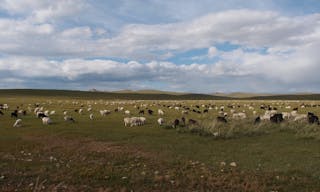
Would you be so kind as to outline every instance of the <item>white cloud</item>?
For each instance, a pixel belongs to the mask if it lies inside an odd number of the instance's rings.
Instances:
[[[100,27],[95,28],[87,26],[78,26],[64,29],[60,29],[53,24],[47,23],[38,24],[30,21],[29,19],[24,20],[4,19],[0,20],[0,43],[6,46],[0,48],[4,54],[17,54],[21,53],[31,56],[40,56],[36,53],[40,52],[44,56],[56,56],[85,57],[85,58],[101,56],[106,57],[115,57],[133,59],[138,59],[145,58],[148,60],[157,59],[165,59],[172,56],[173,52],[178,52],[201,48],[209,48],[214,46],[214,44],[228,41],[242,46],[253,47],[267,47],[271,50],[281,49],[282,50],[289,48],[293,50],[303,45],[311,43],[320,40],[320,23],[318,22],[320,18],[320,14],[315,14],[290,18],[282,16],[276,13],[272,12],[245,10],[234,10],[211,14],[188,21],[168,24],[148,25],[134,24],[128,25],[122,29],[120,33],[107,38],[100,33],[106,31]],[[30,40],[36,45],[36,48],[30,49]],[[166,55],[156,54],[159,52],[170,53]],[[46,52],[47,46],[51,46]],[[11,50],[6,48],[11,46]],[[210,51],[214,51],[212,47]]]
[[[218,51],[215,47],[210,47],[208,50],[208,57],[211,58],[215,57],[217,55]]]
[[[129,24],[120,29],[118,33],[110,33],[105,27],[74,24],[64,25],[64,19],[75,18],[87,8],[87,1],[78,0],[74,1],[68,0],[49,1],[31,0],[24,1],[12,0],[5,0],[0,7],[16,17],[0,18],[0,75],[7,75],[8,83],[17,78],[21,84],[39,79],[55,79],[79,86],[83,80],[103,86],[107,83],[112,83],[114,87],[122,87],[131,83],[138,87],[145,87],[147,81],[158,81],[176,89],[208,92],[216,90],[229,90],[233,88],[259,90],[265,86],[265,90],[278,90],[282,87],[290,89],[301,89],[309,85],[320,83],[320,79],[316,73],[320,58],[317,52],[320,47],[320,14],[311,14],[302,16],[288,17],[272,11],[236,10],[223,11],[209,14],[188,20],[162,24]],[[177,54],[196,49],[209,50],[205,55],[196,55],[192,57],[195,61],[200,59],[211,59],[218,56],[216,63],[206,64],[196,63],[189,65],[178,65],[173,62],[166,62],[167,59],[172,58]],[[216,45],[224,42],[230,42],[239,46],[237,50],[226,52],[217,49]],[[119,62],[109,59],[91,59],[96,57],[107,58],[118,58],[118,60],[133,60],[129,62]]]

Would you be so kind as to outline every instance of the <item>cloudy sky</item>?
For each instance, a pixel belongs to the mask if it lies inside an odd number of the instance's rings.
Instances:
[[[53,0],[0,0],[0,88],[35,88],[87,90],[94,88],[101,90],[138,89],[153,89],[174,91],[207,93],[218,92],[270,92],[275,93],[298,92],[320,92],[320,0],[295,1],[291,0],[180,0]]]

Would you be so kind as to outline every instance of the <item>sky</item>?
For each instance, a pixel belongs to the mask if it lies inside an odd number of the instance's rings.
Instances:
[[[94,89],[108,91],[127,89],[135,90],[148,89],[183,92],[207,93],[222,92],[289,93],[298,92],[320,92],[320,0],[314,0],[204,0],[198,1],[192,0],[56,0],[0,0],[0,89],[17,88],[90,90]]]

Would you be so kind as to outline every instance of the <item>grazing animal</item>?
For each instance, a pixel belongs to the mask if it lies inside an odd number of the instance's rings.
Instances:
[[[203,113],[208,113],[208,109],[204,109],[206,110],[203,110]]]
[[[131,124],[131,118],[130,117],[126,117],[125,119],[124,117],[124,123],[125,127],[126,127]]]
[[[11,117],[14,118],[18,118],[18,113],[16,109],[15,111],[11,113]]]
[[[46,115],[42,112],[37,112],[37,116],[38,118],[49,117]]]
[[[314,123],[319,124],[319,120],[318,116],[317,116],[310,112],[308,112],[308,116],[307,114],[309,124],[316,124]]]
[[[232,118],[237,119],[245,119],[247,117],[245,113],[241,112],[237,113],[234,113],[232,114]]]
[[[152,115],[153,113],[153,111],[149,109],[148,112],[149,115]]]
[[[298,121],[307,120],[307,114],[295,114],[294,117],[294,121]]]
[[[164,115],[164,111],[160,109],[158,109],[158,115]]]
[[[189,126],[190,125],[195,125],[199,123],[195,120],[191,119],[188,120],[188,121]]]
[[[13,127],[21,127],[22,125],[22,119],[17,119],[14,124]]]
[[[180,123],[179,119],[175,119],[173,122],[172,126],[174,127],[172,128],[176,128],[179,124]]]
[[[159,118],[157,121],[160,126],[162,126],[164,123],[164,119],[163,118]]]
[[[181,120],[184,126],[185,126],[186,122],[186,121],[185,117],[182,117]]]
[[[184,114],[188,114],[188,111],[184,110],[180,113]]]
[[[257,124],[261,122],[261,120],[260,116],[259,116],[255,118],[254,123],[255,124]]]
[[[94,118],[93,114],[90,114],[89,116],[90,120],[93,120]]]
[[[218,116],[217,119],[218,123],[219,122],[227,123],[227,119],[224,117]]]
[[[144,117],[127,117],[125,118],[124,119],[124,123],[125,127],[126,127],[130,125],[130,127],[135,126],[140,126],[145,124],[146,120],[146,118]]]
[[[144,114],[144,110],[140,110],[139,113],[139,115]]]
[[[270,117],[270,121],[274,123],[281,123],[284,119],[283,120],[283,115],[280,113],[276,113],[278,114],[274,114],[274,115]]]
[[[65,121],[75,123],[75,120],[70,116],[65,116],[64,119]]]
[[[112,113],[108,110],[100,110],[101,117],[102,116],[107,116],[105,115]]]
[[[52,120],[48,117],[43,117],[42,120],[43,124],[46,125],[52,124]]]
[[[130,115],[130,111],[128,110],[127,109],[124,113],[127,115]]]

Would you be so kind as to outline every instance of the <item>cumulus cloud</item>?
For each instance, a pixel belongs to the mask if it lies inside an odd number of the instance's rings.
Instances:
[[[85,25],[79,25],[79,21],[71,24],[65,22],[69,19],[75,19],[89,7],[88,1],[78,0],[63,0],[51,1],[29,0],[25,1],[13,0],[5,0],[0,6],[0,10],[5,10],[11,17],[0,17],[0,73],[6,83],[17,80],[22,87],[33,85],[42,86],[40,82],[54,86],[61,85],[77,86],[81,87],[95,85],[102,87],[108,84],[113,87],[126,88],[136,88],[148,86],[146,82],[156,82],[164,85],[169,89],[185,91],[211,92],[216,90],[235,91],[269,91],[278,91],[282,89],[295,90],[311,89],[318,90],[316,86],[320,81],[316,72],[320,59],[317,51],[320,47],[320,14],[311,14],[289,17],[273,11],[263,11],[244,9],[223,11],[202,15],[194,13],[199,17],[186,20],[180,19],[170,23],[150,24],[126,24],[115,33],[110,33],[105,26]],[[202,55],[197,55],[190,57],[190,61],[206,61],[188,65],[174,63],[174,57],[179,54],[198,49],[208,50]],[[237,50],[225,51],[219,50],[218,45],[226,42],[237,45]],[[167,61],[173,58],[171,62]]]
[[[294,49],[302,45],[314,42],[319,41],[320,15],[314,14],[289,18],[273,12],[245,10],[235,10],[210,14],[190,21],[166,24],[151,25],[131,24],[124,27],[119,34],[114,35],[111,37],[99,36],[102,28],[97,29],[87,26],[60,29],[49,23],[33,23],[28,20],[2,19],[0,22],[1,31],[0,36],[0,43],[7,45],[1,51],[8,54],[12,53],[17,54],[21,53],[36,56],[38,51],[44,56],[56,56],[67,55],[73,57],[93,57],[100,56],[133,59],[149,58],[156,59],[159,51],[173,53],[195,49],[212,47],[215,43],[229,42],[243,46],[252,47],[267,47],[275,49]],[[30,50],[30,43],[31,39],[36,48]],[[11,46],[11,50],[6,48]],[[162,59],[159,55],[158,59]]]

